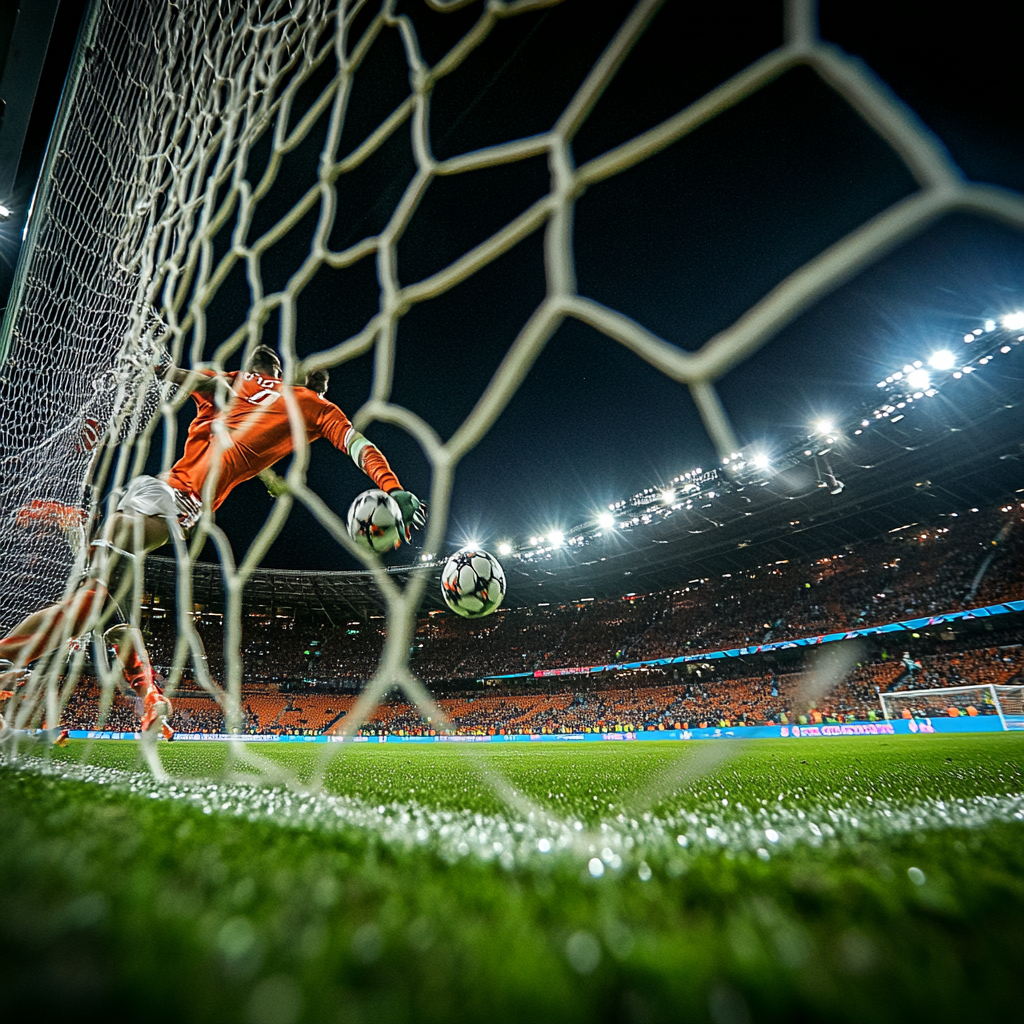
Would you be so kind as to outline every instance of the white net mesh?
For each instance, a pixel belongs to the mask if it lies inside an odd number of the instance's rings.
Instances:
[[[1009,712],[1004,709],[1004,699],[1008,697],[1012,706],[1014,699],[1012,691],[1020,691],[1018,687],[1000,687],[989,685],[906,690],[880,694],[880,700],[885,718],[925,718],[999,716]],[[1019,692],[1015,697],[1019,705]]]
[[[416,437],[431,467],[427,551],[442,551],[456,466],[495,424],[557,328],[568,318],[588,324],[690,390],[716,448],[725,456],[739,447],[714,384],[818,299],[945,213],[966,210],[1024,228],[1024,199],[1005,190],[968,182],[930,132],[867,68],[817,36],[813,3],[788,3],[783,44],[653,128],[576,167],[572,141],[661,4],[643,0],[631,11],[550,130],[441,160],[432,154],[431,101],[435,87],[480,47],[499,21],[556,5],[549,0],[490,0],[465,34],[432,65],[421,54],[415,23],[390,0],[374,5],[326,0],[191,0],[171,5],[104,0],[95,5],[74,86],[34,223],[13,314],[8,315],[0,485],[0,623],[9,628],[24,612],[59,596],[73,572],[74,547],[21,511],[39,501],[88,509],[95,523],[103,515],[97,499],[142,471],[156,427],[165,427],[164,469],[174,460],[176,412],[186,397],[155,385],[152,370],[156,349],[166,344],[179,365],[222,367],[274,328],[287,379],[374,353],[372,394],[355,419],[357,428],[384,421]],[[578,294],[574,274],[573,212],[583,191],[645,161],[798,66],[807,66],[846,101],[903,161],[919,188],[799,267],[725,330],[685,352],[622,313]],[[542,231],[546,290],[473,409],[446,442],[428,420],[392,401],[398,323],[414,308],[477,274],[534,233]],[[427,278],[406,282],[399,276],[398,245],[429,187],[440,178],[525,162],[547,158],[548,192],[475,247]],[[207,535],[218,544],[227,592],[224,690],[208,679],[237,728],[241,680],[240,629],[244,584],[280,532],[296,500],[354,554],[341,519],[306,482],[306,441],[298,436],[289,486],[248,551],[236,554],[207,513],[192,553]],[[321,268],[351,268],[364,259],[374,261],[379,288],[378,309],[354,335],[299,358],[297,302]],[[341,204],[339,187],[406,132],[413,171],[379,230],[337,250],[329,242]],[[442,717],[406,665],[426,574],[413,575],[405,589],[379,570],[375,578],[387,604],[387,638],[379,671],[344,724],[353,731],[391,685],[404,686],[426,715]],[[374,44],[388,35],[401,50],[408,69],[408,93],[371,132],[345,149],[341,145],[350,98]],[[272,190],[287,177],[287,155],[322,138],[317,174],[284,206]],[[209,310],[228,281],[244,275],[249,301],[229,332],[210,329]],[[175,670],[195,651],[188,599],[190,553],[178,545],[181,636]],[[308,236],[308,249],[269,287],[267,266],[283,239]],[[432,18],[447,18],[467,4],[428,0]],[[89,432],[107,440],[93,448]]]

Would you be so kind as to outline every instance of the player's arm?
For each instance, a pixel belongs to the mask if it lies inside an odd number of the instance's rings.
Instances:
[[[158,364],[155,368],[155,373],[160,379],[179,386],[188,386],[191,392],[212,392],[219,376],[214,370],[187,370],[176,366],[169,361]]]
[[[362,434],[354,428],[343,412],[334,404],[324,400],[324,411],[321,415],[319,425],[322,432],[338,449],[349,455],[356,466],[372,479],[377,487],[390,495],[398,504],[402,512],[407,542],[411,540],[411,530],[412,526],[421,527],[426,523],[426,506],[411,492],[404,490],[382,452]]]

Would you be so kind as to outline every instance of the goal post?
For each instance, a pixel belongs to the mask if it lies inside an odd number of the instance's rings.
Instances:
[[[884,718],[922,718],[998,716],[1004,730],[1024,728],[1024,685],[984,685],[897,691],[878,694]]]

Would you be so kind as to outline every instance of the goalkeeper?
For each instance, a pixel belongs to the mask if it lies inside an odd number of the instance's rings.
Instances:
[[[188,431],[184,454],[161,479],[142,475],[132,480],[98,541],[90,546],[90,564],[85,581],[70,598],[28,616],[0,641],[0,657],[23,665],[57,648],[64,639],[81,634],[89,623],[108,618],[113,611],[111,598],[127,588],[136,555],[151,552],[176,538],[185,539],[200,518],[204,488],[211,474],[209,501],[215,511],[237,485],[259,474],[292,452],[294,445],[278,355],[265,345],[256,348],[245,371],[220,375],[210,371],[188,371],[168,364],[157,369],[159,377],[190,390],[198,409]],[[411,527],[425,524],[425,507],[413,493],[404,491],[383,454],[354,428],[341,409],[308,387],[293,388],[308,443],[325,436],[396,501],[402,510],[407,540],[411,539]],[[139,630],[118,625],[112,640],[130,687],[144,700],[143,732],[170,715],[170,704],[154,681]],[[97,576],[95,561],[102,548],[108,556],[110,588]],[[225,409],[220,411],[215,400],[217,387],[224,389]]]

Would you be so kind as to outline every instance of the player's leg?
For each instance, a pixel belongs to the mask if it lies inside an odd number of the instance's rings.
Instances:
[[[93,544],[91,551],[89,576],[74,594],[65,600],[29,615],[0,640],[0,657],[23,665],[55,649],[64,639],[81,634],[90,619],[100,616],[106,609],[112,590],[115,594],[129,585],[136,550],[141,553],[152,551],[167,543],[171,537],[164,517],[119,511],[109,521],[100,540]],[[111,582],[110,589],[96,578],[97,561],[101,553],[107,560],[107,574]]]
[[[147,732],[159,726],[166,739],[171,740],[174,734],[167,720],[172,713],[172,706],[162,689],[155,681],[151,664],[141,632],[137,627],[122,623],[111,627],[104,635],[104,641],[113,648],[128,685],[143,701],[141,732]]]

